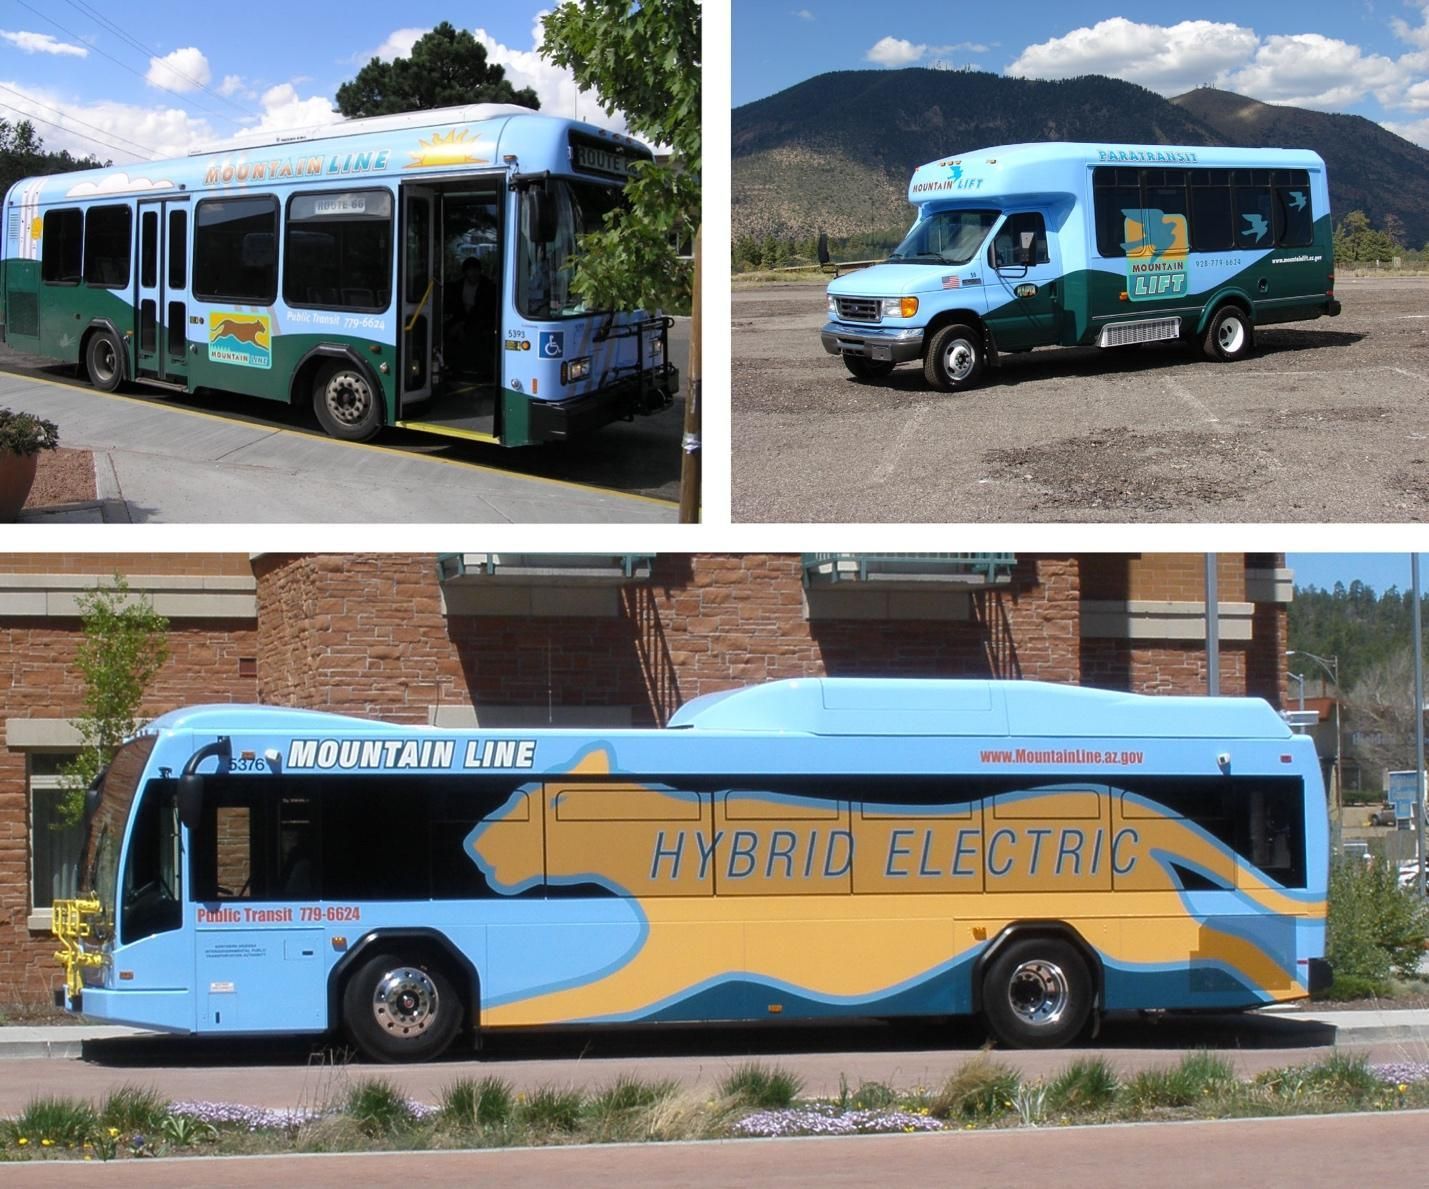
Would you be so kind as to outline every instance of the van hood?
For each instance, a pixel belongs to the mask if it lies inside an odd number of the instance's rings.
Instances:
[[[958,277],[960,286],[982,284],[984,270],[975,263],[956,265],[914,264],[880,264],[836,279],[827,286],[827,293],[833,296],[891,298],[939,291],[945,288],[945,278]]]

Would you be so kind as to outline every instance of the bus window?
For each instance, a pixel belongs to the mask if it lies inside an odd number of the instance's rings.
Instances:
[[[278,216],[277,199],[269,195],[232,199],[205,200],[198,203],[195,218],[193,293],[200,299],[260,305],[272,304],[277,294],[277,258],[276,243]]]
[[[1125,244],[1127,210],[1139,211],[1142,206],[1140,186],[1134,169],[1099,167],[1094,170],[1094,214],[1098,255],[1104,258],[1123,258],[1127,251]]]
[[[1225,251],[1235,246],[1228,175],[1226,170],[1195,170],[1191,175],[1190,237],[1192,251]]]
[[[548,200],[555,214],[555,234],[549,242],[539,242],[531,231],[531,203],[521,202],[519,261],[517,284],[517,304],[522,313],[533,319],[549,319],[575,316],[589,312],[583,301],[570,290],[572,262],[579,236],[602,229],[605,215],[621,203],[624,194],[619,188],[550,178],[546,183]]]
[[[931,259],[939,263],[958,265],[967,263],[974,257],[1000,212],[992,209],[975,210],[950,210],[938,211],[914,224],[907,236],[889,257],[890,261],[918,259]]]
[[[284,299],[291,305],[373,312],[385,311],[391,303],[392,220],[393,204],[391,193],[382,189],[295,195],[288,203],[283,284]]]
[[[41,278],[47,283],[70,284],[80,281],[82,267],[83,214],[78,208],[48,211],[43,218]]]
[[[126,944],[147,936],[177,929],[182,922],[182,868],[179,855],[179,831],[176,782],[155,780],[149,783],[143,795],[130,836],[123,874],[120,937]]]
[[[141,217],[140,249],[141,261],[141,287],[148,289],[157,286],[158,220],[158,212],[153,210],[144,211]],[[153,350],[151,346],[145,349]]]
[[[1049,263],[1047,236],[1044,218],[1041,212],[1021,212],[1010,216],[999,230],[990,249],[990,263],[996,268]]]
[[[1273,247],[1274,241],[1274,226],[1269,187],[1251,186],[1236,186],[1232,193],[1237,247],[1248,249]],[[1252,171],[1234,171],[1241,174],[1246,174]]]
[[[186,284],[187,258],[187,212],[182,209],[175,209],[169,212],[168,265],[168,284],[171,289],[183,289]]]
[[[1313,215],[1307,171],[1279,171],[1274,189],[1277,221],[1277,244],[1281,246],[1309,246],[1313,241]]]

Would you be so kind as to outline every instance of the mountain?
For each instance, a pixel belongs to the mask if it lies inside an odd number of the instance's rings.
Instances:
[[[919,164],[986,146],[1044,140],[1132,144],[1237,145],[1268,144],[1317,149],[1329,165],[1333,209],[1338,215],[1359,206],[1376,219],[1391,210],[1403,220],[1413,246],[1429,240],[1429,153],[1364,119],[1271,106],[1204,88],[1170,101],[1135,84],[1096,75],[1050,82],[975,72],[909,69],[897,71],[846,71],[818,76],[732,112],[732,219],[734,236],[805,238],[822,229],[834,237],[906,227],[913,213],[906,199],[908,179]]]
[[[1381,228],[1385,214],[1394,213],[1404,224],[1408,246],[1417,248],[1429,241],[1429,152],[1361,116],[1327,113],[1267,103],[1211,88],[1199,88],[1169,101],[1214,130],[1226,144],[1243,146],[1276,145],[1313,148],[1326,160],[1333,211],[1337,219],[1350,210],[1361,209]]]

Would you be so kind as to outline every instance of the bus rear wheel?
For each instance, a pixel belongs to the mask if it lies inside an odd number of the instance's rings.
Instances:
[[[1246,314],[1238,306],[1228,305],[1218,311],[1207,330],[1203,343],[1204,351],[1211,359],[1221,361],[1234,361],[1245,357],[1252,350],[1253,336],[1251,324]]]
[[[343,1024],[354,1045],[370,1059],[388,1063],[427,1061],[446,1050],[459,1030],[463,1007],[452,981],[440,965],[394,952],[383,952],[368,959],[352,974],[343,993]]]
[[[312,396],[314,412],[322,428],[333,437],[350,441],[367,441],[379,431],[383,421],[381,395],[363,370],[351,364],[335,363],[320,371],[315,379]]]
[[[98,390],[112,392],[118,389],[124,378],[124,350],[117,336],[110,330],[98,330],[90,337],[85,350],[85,366],[90,383]]]
[[[892,361],[871,359],[865,356],[855,355],[844,353],[842,357],[845,366],[851,375],[862,382],[885,378],[893,371],[894,365]]]
[[[944,391],[959,391],[975,387],[980,380],[984,366],[982,336],[977,330],[962,324],[951,324],[941,328],[933,335],[925,356],[925,377],[932,388]]]
[[[982,987],[983,1014],[993,1035],[1006,1046],[1018,1048],[1051,1048],[1064,1046],[1080,1035],[1092,1011],[1092,980],[1083,958],[1070,943],[1056,938],[1035,937],[1013,940],[997,954],[987,968]]]

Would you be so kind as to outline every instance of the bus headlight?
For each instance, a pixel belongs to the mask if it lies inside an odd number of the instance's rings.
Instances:
[[[881,303],[881,317],[886,318],[910,318],[916,315],[919,305],[918,299],[914,297],[904,297],[896,299],[884,299]]]
[[[664,350],[664,342],[662,337],[656,337],[649,340],[647,345],[650,356],[653,360],[658,361],[663,358]]]
[[[830,318],[838,318],[838,310],[837,299],[831,294],[827,296],[827,313]]]
[[[566,385],[589,377],[591,370],[591,357],[583,357],[578,359],[570,360],[563,363],[561,369],[561,382]]]

